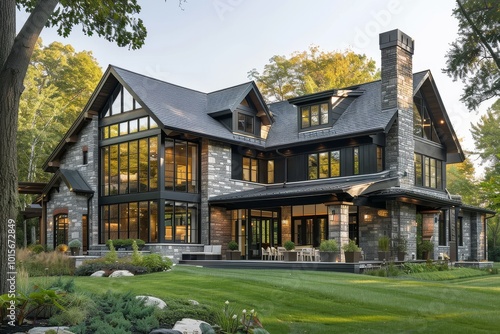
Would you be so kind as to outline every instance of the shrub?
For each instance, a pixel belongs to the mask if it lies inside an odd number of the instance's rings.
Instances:
[[[238,250],[238,243],[235,241],[233,240],[229,242],[228,245],[228,249],[231,250]]]
[[[145,244],[144,240],[140,239],[114,239],[116,240],[112,240],[113,245],[116,249],[125,248],[131,249],[134,241],[135,241],[139,249],[141,249]],[[109,245],[107,242],[107,244],[109,250]]]
[[[172,266],[172,261],[168,258],[164,258],[159,254],[146,254],[148,255],[143,255],[141,265],[146,268],[148,272],[158,272],[167,270],[171,268]]]
[[[63,252],[63,253],[67,251],[68,250],[68,246],[65,244],[59,244],[58,246],[57,244],[57,249],[59,252]]]
[[[117,270],[127,270],[136,275],[146,273],[148,272],[148,267],[135,265],[129,262],[119,262],[109,263],[104,260],[100,259],[95,259],[97,260],[86,261],[75,270],[74,275],[77,276],[89,276],[98,271],[102,270],[106,272],[105,276],[108,276],[112,271]]]
[[[361,249],[355,242],[355,241],[350,239],[347,245],[346,243],[343,247],[344,252],[357,252],[361,251]]]
[[[154,315],[156,306],[144,306],[144,300],[135,298],[131,293],[123,294],[108,292],[104,294],[91,296],[95,303],[96,307],[92,309],[85,321],[75,326],[69,328],[71,332],[78,333],[149,333],[153,328],[158,328],[159,323]]]
[[[323,252],[336,252],[340,249],[339,248],[338,244],[335,239],[331,239],[327,240],[324,240],[320,243],[319,250]]]
[[[387,236],[383,236],[378,239],[378,247],[379,251],[384,252],[388,252],[390,248],[390,238]]]
[[[114,246],[114,241],[110,240],[106,243],[109,250],[110,251],[106,253],[105,258],[106,262],[111,263],[113,263],[117,261],[118,260],[118,256],[116,250]]]
[[[34,245],[30,245],[28,248],[31,252],[35,254],[39,254],[43,252],[45,252],[45,247],[43,245],[39,244],[32,244]]]
[[[82,245],[81,241],[77,239],[74,239],[70,241],[68,245],[71,248],[80,248]]]
[[[215,316],[215,311],[211,308],[204,305],[194,305],[188,301],[177,299],[170,299],[166,301],[168,307],[161,309],[156,309],[155,314],[161,325],[171,328],[175,323],[183,318],[187,318],[196,319],[204,321],[208,323],[213,323]]]
[[[291,251],[291,250],[295,249],[295,245],[293,241],[289,240],[287,241],[283,244],[283,246],[287,251]]]

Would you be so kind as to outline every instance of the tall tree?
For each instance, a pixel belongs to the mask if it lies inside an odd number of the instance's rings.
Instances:
[[[455,80],[461,79],[465,85],[461,100],[470,110],[476,110],[482,102],[494,97],[500,97],[500,0],[456,0],[457,5],[452,14],[458,19],[459,28],[457,40],[452,43],[447,55],[446,68],[442,70]]]
[[[0,6],[0,161],[0,255],[8,254],[9,223],[17,217],[17,189],[18,177],[16,132],[18,127],[18,114],[20,99],[23,89],[23,82],[38,38],[45,25],[56,27],[59,34],[63,36],[68,36],[74,26],[80,25],[84,33],[90,35],[94,34],[116,43],[120,46],[128,46],[134,49],[139,48],[143,45],[146,34],[146,30],[142,20],[136,17],[141,9],[136,0],[103,0],[99,1],[77,0],[1,0]],[[3,258],[0,262],[0,294],[7,293],[9,284],[7,277],[9,263]],[[31,13],[16,37],[16,7],[22,8]]]
[[[455,164],[446,165],[446,176],[447,190],[452,194],[460,194],[462,197],[462,201],[470,205],[480,205],[483,200],[481,196],[478,196],[479,192],[479,187],[475,179],[475,173],[474,166],[468,158],[464,162]]]
[[[36,45],[24,82],[25,88],[20,101],[18,133],[18,159],[19,167],[18,176],[20,180],[30,182],[47,180],[48,176],[41,172],[40,167],[82,109],[90,97],[102,74],[97,62],[89,51],[76,52],[72,46],[53,41],[49,46],[44,46],[40,38]]]
[[[313,93],[336,88],[342,88],[379,79],[381,74],[376,68],[376,64],[374,60],[368,58],[364,55],[357,54],[349,50],[342,52],[324,52],[317,46],[312,46],[306,51],[292,53],[289,58],[277,55],[272,57],[269,64],[265,65],[261,75],[255,68],[248,72],[248,77],[256,81],[259,88],[267,101],[272,102],[285,100],[296,96]]]

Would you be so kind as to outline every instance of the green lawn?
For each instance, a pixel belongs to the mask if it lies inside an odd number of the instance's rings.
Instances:
[[[171,298],[194,299],[202,303],[223,307],[223,303],[228,300],[238,309],[256,309],[265,328],[272,334],[297,333],[452,333],[487,333],[500,332],[500,275],[491,275],[450,280],[429,281],[412,279],[384,278],[352,274],[282,270],[264,270],[214,269],[198,267],[176,266],[168,272],[121,278],[76,277],[75,282],[78,289],[96,292],[110,290],[152,295],[167,300]]]

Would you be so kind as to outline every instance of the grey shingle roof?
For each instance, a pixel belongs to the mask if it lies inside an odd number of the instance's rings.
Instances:
[[[251,140],[233,133],[209,114],[233,109],[239,104],[252,89],[256,89],[255,83],[250,82],[210,93],[204,93],[175,85],[115,67],[110,68],[116,74],[125,86],[131,89],[142,106],[146,107],[165,128],[191,133],[196,135],[265,148],[274,148],[304,142],[341,138],[363,134],[382,132],[387,130],[397,113],[396,109],[382,111],[380,105],[380,81],[371,82],[357,86],[356,90],[364,92],[359,97],[347,97],[353,100],[339,119],[329,128],[315,131],[299,132],[296,107],[288,102],[282,102],[271,104],[269,109],[275,118],[268,135],[267,140]],[[414,85],[421,81],[427,72],[423,71],[414,75]]]

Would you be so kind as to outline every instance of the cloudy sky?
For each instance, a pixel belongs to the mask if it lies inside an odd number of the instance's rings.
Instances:
[[[349,49],[366,55],[376,61],[380,68],[379,33],[398,28],[416,40],[412,69],[416,72],[429,69],[433,74],[445,106],[458,136],[463,139],[463,149],[473,151],[474,145],[469,132],[471,122],[476,123],[480,116],[492,102],[485,103],[479,113],[469,112],[459,100],[463,86],[440,72],[445,66],[445,54],[457,35],[457,21],[451,14],[455,4],[454,0],[289,0],[189,0],[179,8],[178,0],[138,0],[142,7],[142,17],[148,30],[145,46],[140,50],[130,50],[118,47],[97,37],[83,36],[77,29],[66,39],[58,36],[54,29],[45,29],[41,36],[45,45],[56,40],[71,45],[77,50],[91,50],[104,71],[111,64],[172,83],[205,92],[209,92],[248,81],[247,73],[255,67],[260,73],[273,55],[289,56],[292,52],[307,50],[310,45],[316,45],[327,51],[342,51]],[[17,22],[22,23],[25,14],[19,13]]]

